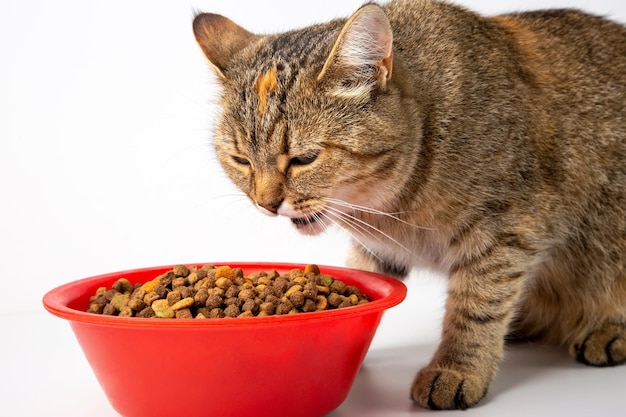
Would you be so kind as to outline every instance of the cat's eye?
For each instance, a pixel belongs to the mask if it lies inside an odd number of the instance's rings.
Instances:
[[[247,159],[239,156],[233,155],[232,158],[235,163],[242,165],[250,165],[250,161]]]
[[[297,166],[307,165],[313,163],[317,158],[319,154],[319,152],[315,152],[311,153],[292,158],[290,161],[290,165],[299,165]]]

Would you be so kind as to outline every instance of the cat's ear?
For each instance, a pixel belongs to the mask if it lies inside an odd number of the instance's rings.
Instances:
[[[393,35],[389,20],[380,6],[373,4],[368,4],[359,9],[345,24],[336,41],[329,56],[317,78],[318,82],[328,82],[334,95],[342,97],[363,100],[369,99],[374,91],[384,91],[392,74],[393,54]]]
[[[197,42],[208,59],[213,66],[220,77],[224,78],[224,72],[233,56],[259,37],[254,35],[227,18],[220,15],[207,13],[203,13],[198,15],[194,18],[193,25],[193,31]]]

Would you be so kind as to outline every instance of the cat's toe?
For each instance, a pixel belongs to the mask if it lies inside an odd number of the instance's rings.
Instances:
[[[475,405],[486,395],[488,384],[481,382],[479,378],[450,369],[432,368],[425,368],[419,372],[414,381],[411,391],[411,398],[422,407],[435,410],[466,409]]]
[[[621,324],[606,324],[593,331],[582,341],[572,344],[570,348],[570,353],[580,362],[588,365],[601,367],[606,366],[615,366],[626,362],[626,326]]]

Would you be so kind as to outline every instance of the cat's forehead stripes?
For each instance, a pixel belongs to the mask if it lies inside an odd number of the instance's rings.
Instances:
[[[262,74],[257,78],[256,85],[256,89],[258,97],[258,109],[261,114],[265,112],[267,105],[267,101],[268,95],[272,93],[276,89],[278,85],[277,74],[277,69],[275,65],[273,68]]]

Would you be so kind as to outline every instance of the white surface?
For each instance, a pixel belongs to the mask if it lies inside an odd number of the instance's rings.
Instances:
[[[66,323],[43,312],[40,301],[45,291],[68,281],[105,272],[154,265],[190,262],[268,260],[343,265],[346,237],[334,232],[320,238],[304,238],[293,231],[288,221],[267,218],[256,211],[227,180],[215,160],[210,144],[215,86],[206,63],[194,41],[190,25],[194,9],[220,12],[256,32],[275,32],[350,14],[363,0],[276,1],[56,0],[1,0],[0,5],[0,221],[0,266],[9,295],[0,302],[0,416],[115,416],[90,371]],[[562,351],[513,347],[487,399],[468,415],[553,415],[558,412],[573,415],[624,415],[620,403],[626,376],[626,367],[598,370],[577,365]],[[436,347],[443,297],[442,287],[423,274],[415,274],[409,283],[409,299],[387,315],[348,401],[332,416],[390,416],[416,413],[408,399],[408,386],[415,370],[426,362]],[[626,3],[621,0],[488,0],[467,0],[461,2],[479,11],[491,13],[557,6],[581,7],[626,23]]]
[[[544,346],[524,345],[510,347],[500,371],[488,395],[478,407],[464,412],[432,412],[418,408],[409,400],[408,389],[418,367],[425,365],[436,348],[443,295],[441,286],[427,277],[412,277],[408,282],[410,293],[406,302],[388,311],[382,321],[375,339],[346,401],[327,417],[406,417],[434,413],[438,416],[524,417],[587,416],[624,416],[623,396],[626,379],[626,366],[602,369],[592,368],[576,363],[564,351]],[[2,374],[0,381],[0,416],[39,417],[114,417],[119,416],[108,403],[66,322],[43,312],[0,316],[0,324],[4,332]]]

